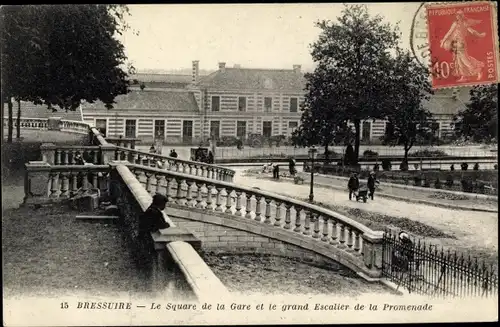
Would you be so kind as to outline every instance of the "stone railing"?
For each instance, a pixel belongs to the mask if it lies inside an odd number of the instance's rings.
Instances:
[[[66,132],[71,132],[81,134],[87,134],[89,130],[89,126],[87,123],[79,121],[63,120],[62,119],[59,123],[59,127],[61,131]]]
[[[47,162],[39,161],[26,163],[25,192],[25,202],[29,203],[44,202],[69,198],[76,194],[78,190],[85,191],[92,189],[99,189],[103,194],[108,191],[110,165],[92,165],[88,166],[76,165],[65,165],[51,166]]]
[[[110,145],[106,140],[102,134],[100,133],[98,129],[94,127],[90,127],[88,133],[89,131],[89,144],[94,145],[100,146],[105,145]]]
[[[47,130],[48,128],[48,119],[46,118],[21,118],[20,125],[22,130],[23,129],[32,129]],[[8,127],[8,120],[9,119],[5,118],[3,123],[4,127]],[[13,126],[17,126],[17,118],[13,118]]]
[[[126,160],[133,164],[138,164],[150,167],[155,167],[171,171],[218,180],[223,181],[232,182],[234,177],[235,171],[221,166],[212,165],[200,162],[183,160],[156,154],[153,154],[123,147],[116,147],[114,160]]]
[[[168,171],[133,164],[128,166],[147,191],[153,194],[157,192],[164,194],[168,197],[170,203],[217,214],[223,214],[253,220],[278,230],[284,230],[330,246],[332,250],[347,258],[351,265],[356,266],[359,274],[373,278],[380,277],[382,253],[381,249],[383,232],[374,231],[359,223],[345,216],[321,207],[268,192],[236,185],[229,183],[172,171]]]
[[[123,147],[133,149],[135,149],[136,143],[140,142],[140,140],[136,138],[115,138],[107,137],[106,140],[108,143],[113,144],[119,147]]]
[[[171,227],[151,234],[151,238],[146,240],[139,237],[139,217],[149,206],[152,201],[152,197],[123,163],[115,162],[110,165],[114,168],[111,174],[110,197],[118,206],[128,235],[132,236],[135,244],[140,244],[139,251],[143,251],[147,254],[152,252],[156,254],[152,257],[153,283],[154,287],[160,290],[165,287],[165,279],[169,276],[175,280],[176,288],[186,292],[188,297],[192,294],[198,301],[206,301],[213,296],[213,290],[217,290],[219,296],[223,297],[230,295],[226,288],[197,253],[195,249],[200,248],[201,243],[192,233],[175,225],[163,211],[164,217]],[[182,278],[173,278],[172,273],[172,267],[177,271],[176,276]]]

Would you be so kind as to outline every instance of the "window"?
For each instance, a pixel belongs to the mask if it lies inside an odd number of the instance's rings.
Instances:
[[[264,121],[263,124],[263,136],[267,137],[271,137],[272,133],[272,122],[270,121]]]
[[[211,105],[212,111],[220,111],[220,97],[218,96],[212,96],[211,99]]]
[[[236,130],[237,137],[243,140],[246,138],[246,121],[238,121],[237,124],[237,132]]]
[[[183,142],[188,142],[188,143],[192,141],[193,133],[193,121],[188,120],[184,120],[186,121],[183,121],[183,135],[182,133],[183,138]]]
[[[154,135],[153,135],[155,139],[164,139],[165,137],[165,120],[155,120],[154,123]]]
[[[125,122],[125,137],[128,138],[135,138],[136,136],[136,127],[137,121],[135,120],[127,119]]]
[[[296,130],[298,126],[298,122],[292,121],[294,122],[289,122],[288,125],[288,131],[289,135],[293,135],[291,134]]]
[[[246,111],[246,97],[239,97],[238,100],[238,111]]]
[[[290,112],[297,112],[298,110],[298,99],[296,98],[290,98]]]
[[[220,121],[210,121],[210,138],[212,138],[216,140],[219,140],[220,136]]]
[[[264,106],[265,112],[271,112],[272,110],[272,97],[265,97],[264,100]]]
[[[96,119],[95,124],[96,129],[104,136],[106,136],[107,130],[107,119]]]

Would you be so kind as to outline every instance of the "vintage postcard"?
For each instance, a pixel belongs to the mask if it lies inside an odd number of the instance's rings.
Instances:
[[[54,5],[1,6],[2,182],[3,322],[5,326],[54,326],[288,324],[478,322],[498,320],[498,100],[499,52],[496,2],[477,1],[445,3],[373,3]]]

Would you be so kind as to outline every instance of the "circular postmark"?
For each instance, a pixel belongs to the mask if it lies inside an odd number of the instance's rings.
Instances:
[[[426,19],[426,10],[425,3],[421,3],[418,8],[413,17],[412,22],[410,34],[410,45],[412,53],[420,64],[425,67],[428,68],[430,64],[430,50],[428,33],[428,29]]]

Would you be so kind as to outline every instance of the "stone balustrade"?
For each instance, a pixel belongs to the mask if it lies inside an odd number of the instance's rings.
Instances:
[[[250,219],[277,229],[299,234],[340,250],[365,272],[368,276],[373,278],[380,277],[383,232],[374,231],[359,223],[343,215],[315,205],[276,194],[221,181],[174,171],[167,171],[135,164],[130,164],[129,168],[135,175],[138,181],[142,183],[145,189],[152,194],[158,192],[166,195],[171,203],[178,205],[210,212],[214,214],[223,214]]]
[[[144,152],[123,147],[116,147],[115,152],[115,160],[126,160],[133,164],[138,164],[150,167],[155,167],[171,171],[218,180],[228,182],[232,182],[235,174],[234,170],[223,167],[194,161],[182,160],[161,155]]]
[[[110,145],[106,140],[102,134],[100,133],[98,129],[94,127],[90,127],[88,133],[89,131],[89,143],[92,145],[102,146],[105,145]]]
[[[31,203],[42,202],[65,199],[74,196],[79,191],[84,192],[91,189],[99,189],[101,193],[108,192],[109,174],[111,169],[109,165],[55,165],[51,166],[47,162],[39,161],[37,162],[30,162],[26,164],[25,193],[25,202]]]
[[[123,147],[131,149],[135,149],[136,143],[137,143],[141,140],[134,138],[126,138],[120,137],[122,138],[117,138],[107,137],[106,140],[108,143],[113,144],[119,147]]]
[[[81,121],[61,120],[59,123],[59,129],[64,132],[69,132],[81,134],[87,134],[89,130],[89,125],[86,123]]]
[[[20,123],[21,130],[22,129],[30,129],[47,130],[48,128],[48,119],[46,118],[21,118]],[[6,117],[4,120],[4,127],[8,127],[8,120]],[[17,126],[17,118],[13,118],[13,126]]]

